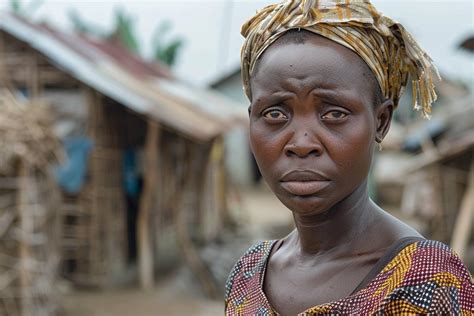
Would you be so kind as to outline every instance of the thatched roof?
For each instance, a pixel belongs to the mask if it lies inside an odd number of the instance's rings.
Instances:
[[[22,102],[8,90],[0,90],[0,173],[9,174],[13,172],[17,161],[22,160],[29,166],[39,171],[46,171],[51,163],[58,162],[60,154],[60,143],[51,130],[50,112],[46,105],[34,101]]]

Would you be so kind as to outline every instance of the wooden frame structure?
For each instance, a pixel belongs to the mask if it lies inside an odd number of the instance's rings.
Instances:
[[[12,35],[15,31],[3,32],[0,20],[0,63],[8,76],[8,85],[30,98],[41,99],[52,89],[69,91],[85,97],[82,106],[86,108],[85,134],[94,144],[88,160],[88,171],[84,185],[79,194],[74,196],[63,194],[61,209],[63,274],[76,283],[89,286],[108,287],[117,283],[127,267],[127,208],[123,187],[123,152],[130,148],[143,150],[143,189],[139,203],[139,212],[136,226],[140,285],[145,289],[152,288],[154,279],[154,269],[161,255],[158,251],[162,231],[167,227],[172,227],[178,246],[177,250],[195,273],[209,297],[217,295],[212,275],[200,259],[195,241],[205,242],[217,236],[231,220],[227,210],[226,197],[227,190],[222,135],[234,118],[224,119],[223,113],[214,114],[203,108],[193,108],[186,99],[181,100],[157,92],[142,82],[124,69],[114,68],[112,72],[100,73],[105,78],[119,79],[119,83],[111,81],[110,86],[120,84],[135,90],[121,94],[102,85],[99,89],[82,77],[61,67],[39,50]],[[137,112],[133,106],[122,104],[119,99],[138,93],[140,97],[129,97],[143,105],[145,99],[168,102],[170,107],[176,107],[176,119],[172,114],[163,112],[163,122],[154,108],[149,108],[150,114]],[[70,39],[41,25],[37,29],[52,40],[60,39],[58,49],[63,51],[69,58],[83,58],[81,54],[71,53],[71,48],[77,49],[77,43],[69,43]],[[11,23],[2,26],[7,29],[19,21],[21,28],[32,26],[14,17]],[[202,122],[202,129],[187,122]],[[89,48],[94,49],[103,44],[95,44]],[[211,98],[209,103],[218,102],[216,98]],[[86,46],[91,43],[79,38]],[[92,62],[86,58],[82,62]]]

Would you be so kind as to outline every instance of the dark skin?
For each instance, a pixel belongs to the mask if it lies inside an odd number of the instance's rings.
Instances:
[[[337,300],[349,296],[391,244],[402,238],[409,236],[420,236],[415,230],[380,209],[368,196],[367,180],[376,141],[383,139],[389,129],[393,110],[393,101],[378,98],[376,82],[368,67],[358,55],[337,43],[311,33],[304,41],[283,40],[287,34],[270,46],[261,57],[251,79],[250,134],[250,143],[257,162],[264,178],[280,201],[293,212],[296,230],[286,237],[277,249],[273,249],[269,259],[264,280],[264,292],[275,311],[283,315],[296,315],[313,306]]]

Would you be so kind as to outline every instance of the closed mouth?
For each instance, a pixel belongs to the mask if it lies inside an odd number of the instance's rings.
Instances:
[[[319,192],[328,186],[330,182],[329,179],[317,172],[309,170],[295,170],[285,174],[280,181],[280,183],[284,190],[294,195],[301,196],[306,196],[315,194]]]
[[[328,181],[329,179],[317,172],[310,170],[294,170],[284,174],[280,181],[282,182],[303,181]]]
[[[288,192],[294,195],[301,196],[306,196],[313,195],[321,191],[329,185],[330,181],[289,181],[287,182],[281,182],[281,186]]]

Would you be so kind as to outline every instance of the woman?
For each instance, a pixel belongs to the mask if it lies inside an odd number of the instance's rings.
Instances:
[[[249,109],[251,146],[262,175],[279,200],[293,212],[296,229],[285,238],[275,241],[264,241],[250,248],[236,264],[229,277],[226,287],[226,315],[282,315],[410,313],[456,314],[473,313],[473,285],[468,271],[455,254],[442,243],[426,240],[412,228],[383,211],[368,197],[367,178],[376,144],[381,142],[389,130],[391,118],[410,75],[413,80],[414,106],[429,116],[431,103],[436,99],[432,79],[435,69],[426,53],[422,50],[401,25],[382,15],[367,1],[294,0],[266,7],[244,25],[241,31],[246,38],[242,51],[242,71],[245,90],[251,102]]]

